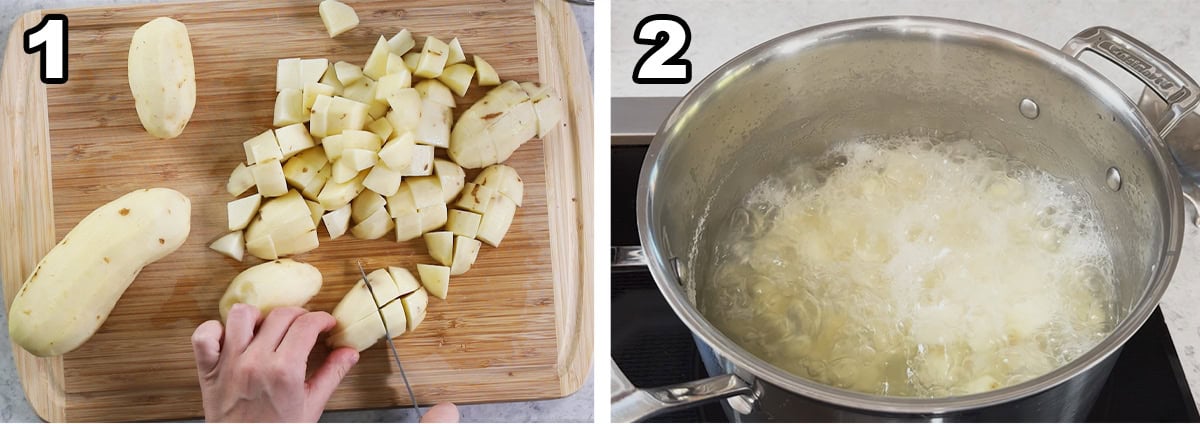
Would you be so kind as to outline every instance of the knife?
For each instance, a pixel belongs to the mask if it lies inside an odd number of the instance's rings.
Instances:
[[[396,349],[392,340],[386,319],[383,313],[382,308],[375,294],[360,260],[357,265],[365,285],[370,293],[378,314],[382,322],[385,334],[385,339],[387,344],[390,348],[394,360],[399,370],[408,393],[414,410],[418,416],[418,420],[422,419],[422,414],[414,393],[405,373]]]

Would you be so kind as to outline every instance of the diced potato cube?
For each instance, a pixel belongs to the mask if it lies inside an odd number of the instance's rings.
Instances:
[[[490,187],[471,183],[466,183],[461,196],[455,206],[461,209],[480,214],[485,214],[497,192]]]
[[[323,95],[331,97],[335,95],[335,88],[330,85],[318,82],[313,82],[305,85],[303,92],[304,98],[303,107],[307,110],[311,111],[318,96]]]
[[[335,92],[329,96],[337,95],[341,95],[343,90],[344,86],[337,77],[335,69],[336,65],[334,66],[328,66],[319,83],[333,87],[334,91]]]
[[[333,38],[355,27],[359,24],[359,19],[353,8],[345,4],[335,0],[323,0],[319,5],[319,14],[325,27],[330,37]]]
[[[452,91],[460,97],[465,96],[471,81],[476,71],[475,68],[464,63],[460,63],[448,66],[437,79],[442,82]]]
[[[404,71],[390,74],[384,76],[378,81],[375,93],[375,101],[380,101],[387,102],[390,97],[394,96],[397,91],[404,89],[409,89],[411,86],[411,75],[406,68]]]
[[[428,300],[428,292],[423,288],[401,298],[401,301],[405,311],[407,327],[408,332],[416,329],[423,320],[426,315]]]
[[[300,152],[315,146],[315,144],[308,131],[302,123],[295,123],[275,130],[274,133],[280,150],[284,159],[290,158]]]
[[[387,269],[395,284],[398,292],[400,296],[406,295],[420,289],[421,285],[413,275],[408,270],[400,267],[390,266]]]
[[[348,99],[368,105],[375,101],[377,83],[373,79],[365,77],[345,86],[343,96]]]
[[[252,173],[254,177],[258,192],[265,197],[274,197],[281,196],[287,193],[287,186],[281,165],[278,159],[271,159],[271,160],[254,165],[250,167]]]
[[[239,163],[231,173],[227,186],[227,191],[233,196],[239,196],[251,187],[255,186],[253,175],[245,163]]]
[[[390,52],[390,48],[386,40],[381,35],[378,39],[372,51],[363,67],[363,74],[373,79],[378,79],[386,74],[387,63]]]
[[[303,87],[301,80],[301,60],[298,58],[279,59],[277,63],[276,91],[279,92],[285,89],[299,89]]]
[[[378,153],[381,160],[391,169],[407,171],[412,161],[415,147],[415,138],[411,132],[403,132],[398,136],[388,141]]]
[[[391,53],[398,55],[402,55],[406,53],[414,47],[415,47],[415,42],[410,31],[407,29],[403,29],[387,40]]]
[[[381,148],[381,139],[375,134],[369,131],[355,130],[347,130],[340,134],[327,137],[322,144],[327,158],[332,161],[338,160],[346,149],[360,149],[378,152]]]
[[[456,107],[456,102],[450,89],[444,84],[436,79],[428,79],[419,82],[412,87],[417,90],[423,101],[432,101],[437,104],[450,108]]]
[[[413,73],[416,76],[424,78],[435,78],[440,75],[445,65],[449,55],[449,46],[445,43],[435,37],[430,36],[426,38],[417,66]]]
[[[363,77],[363,73],[361,68],[351,63],[343,61],[339,61],[334,64],[334,69],[337,79],[343,86],[347,86],[357,81]]]
[[[353,166],[346,160],[339,159],[333,162],[332,173],[330,181],[337,183],[344,183],[356,177],[360,170],[353,169]]]
[[[494,86],[499,85],[501,81],[495,69],[481,57],[476,54],[473,59],[477,73],[478,86]]]
[[[419,214],[416,210],[410,211],[403,212],[398,216],[394,217],[394,227],[396,234],[396,242],[403,242],[415,239],[423,234]]]
[[[240,262],[244,258],[245,244],[242,231],[236,231],[227,234],[219,238],[209,245],[211,249]]]
[[[418,209],[418,213],[421,225],[421,229],[422,233],[432,231],[441,227],[446,223],[448,210],[444,203],[438,203],[433,205]]]
[[[393,53],[389,53],[387,62],[386,71],[387,75],[403,73],[409,76],[411,80],[411,70],[409,69],[404,61],[402,56]]]
[[[291,185],[302,189],[308,186],[314,179],[318,173],[328,162],[323,150],[319,148],[311,148],[301,152],[290,159],[283,166],[283,171],[285,176],[285,180]]]
[[[366,240],[369,239],[376,239],[382,237],[394,228],[394,222],[388,215],[387,211],[382,206],[374,211],[374,213],[351,228],[351,233],[357,238]]]
[[[257,212],[262,202],[262,196],[259,194],[254,194],[250,196],[232,201],[227,203],[227,222],[229,231],[238,231],[244,229],[250,222]]]
[[[351,221],[356,223],[361,222],[373,214],[377,209],[386,208],[386,199],[382,196],[373,192],[363,192],[351,202]]]
[[[439,231],[437,232],[430,232],[423,235],[429,255],[440,264],[449,266],[452,262],[454,234],[448,231]]]
[[[426,176],[432,174],[432,166],[434,158],[434,147],[429,145],[414,145],[412,157],[408,167],[404,172],[404,176]]]
[[[366,188],[376,193],[386,196],[393,196],[402,182],[402,173],[391,168],[382,163],[378,163],[371,169],[363,183]]]
[[[449,143],[453,113],[450,108],[425,98],[422,102],[421,115],[415,135],[416,143],[445,148],[449,147]]]
[[[306,198],[312,200],[318,199],[319,194],[330,178],[332,173],[332,164],[326,163],[303,188],[301,193]]]
[[[273,131],[267,130],[244,142],[243,146],[246,154],[248,166],[269,161],[273,159],[277,160],[282,159],[283,155],[279,147]]]
[[[417,131],[420,123],[422,104],[421,98],[418,91],[413,88],[402,88],[396,90],[389,94],[387,101],[392,110],[388,112],[386,116],[394,131],[398,133]]]
[[[417,212],[417,207],[411,190],[406,181],[402,181],[395,194],[387,197],[387,208],[392,218],[398,218],[407,214],[411,214],[415,215]]]
[[[316,198],[326,210],[334,210],[350,203],[353,199],[359,195],[364,188],[362,182],[365,178],[367,172],[360,172],[358,176],[351,180],[343,183],[337,183],[329,180]]]
[[[442,196],[439,178],[432,176],[422,176],[418,177],[407,178],[405,181],[411,191],[415,206],[419,209],[438,204],[445,204],[442,198]]]
[[[483,215],[478,232],[476,236],[479,240],[494,247],[498,247],[502,239],[507,232],[514,218],[516,211],[516,204],[506,196],[496,196],[491,202],[488,209]]]
[[[386,118],[380,118],[373,121],[366,126],[366,129],[376,135],[382,140],[388,140],[393,131],[392,126]]]
[[[330,236],[331,240],[336,239],[347,232],[351,215],[351,206],[347,204],[337,209],[324,214],[322,219]]]
[[[328,67],[328,60],[324,58],[317,58],[315,59],[304,59],[300,61],[300,79],[301,87],[296,88],[302,88],[311,83],[317,83],[325,73]]]
[[[455,238],[453,259],[451,266],[450,275],[460,275],[468,271],[475,261],[481,246],[481,242],[477,240],[461,236]]]
[[[457,235],[472,238],[476,236],[482,216],[479,214],[456,209],[448,210],[446,229]]]
[[[307,200],[305,202],[309,208],[312,215],[312,220],[315,227],[321,222],[321,218],[325,211],[318,202]]]
[[[437,265],[418,264],[417,267],[422,284],[430,294],[441,299],[445,299],[447,294],[450,274],[449,267]]]
[[[347,149],[342,152],[342,156],[338,162],[346,162],[355,172],[364,170],[372,167],[376,164],[378,157],[376,151],[361,149]]]
[[[441,183],[441,187],[443,192],[443,200],[447,203],[452,202],[459,194],[464,186],[465,180],[465,171],[459,166],[453,162],[435,157],[434,164],[434,175],[438,177]]]
[[[410,72],[415,72],[418,64],[420,60],[421,54],[418,52],[412,51],[414,52],[409,52],[402,55],[402,58],[408,68],[409,68]]]
[[[448,45],[449,49],[446,64],[447,66],[464,62],[467,61],[459,39],[456,36]]]

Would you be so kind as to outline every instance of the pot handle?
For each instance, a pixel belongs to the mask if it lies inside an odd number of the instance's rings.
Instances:
[[[610,357],[611,367],[611,422],[632,422],[641,421],[656,415],[700,403],[742,395],[753,395],[753,389],[750,384],[733,374],[729,374],[678,384],[647,389],[639,389],[629,381],[614,361]]]
[[[1134,75],[1145,84],[1167,104],[1168,112],[1156,124],[1160,137],[1165,138],[1185,116],[1192,112],[1200,101],[1200,86],[1180,68],[1164,56],[1138,40],[1118,30],[1103,26],[1086,28],[1076,35],[1062,48],[1062,52],[1077,58],[1085,51],[1092,51]]]
[[[611,267],[617,268],[643,267],[647,265],[644,249],[640,246],[616,246],[611,248]]]

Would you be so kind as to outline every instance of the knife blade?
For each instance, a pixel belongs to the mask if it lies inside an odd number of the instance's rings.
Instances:
[[[405,372],[391,337],[389,328],[381,306],[370,283],[361,261],[357,261],[357,265],[363,280],[375,304],[377,312],[382,322],[385,334],[385,340],[391,351],[394,360],[399,370],[408,393],[414,410],[418,416],[418,420],[422,419],[422,414],[414,393]]]

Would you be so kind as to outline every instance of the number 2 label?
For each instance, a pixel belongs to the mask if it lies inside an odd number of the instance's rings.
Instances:
[[[634,31],[634,41],[639,44],[653,45],[639,60],[634,68],[632,78],[636,84],[686,84],[692,80],[691,61],[681,58],[690,45],[690,30],[685,21],[675,15],[655,14],[645,18],[638,23]]]
[[[30,54],[40,53],[40,78],[43,83],[50,84],[62,84],[66,82],[68,77],[67,60],[67,41],[68,21],[66,16],[61,14],[51,14],[45,16],[38,25],[24,32],[23,47],[25,53]]]

